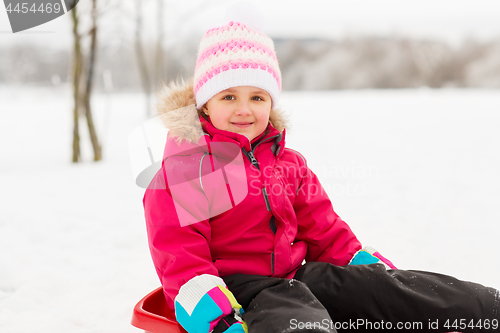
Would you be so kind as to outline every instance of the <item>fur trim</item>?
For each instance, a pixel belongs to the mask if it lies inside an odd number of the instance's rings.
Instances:
[[[164,86],[158,96],[157,112],[166,128],[175,136],[178,143],[183,139],[193,142],[198,142],[199,138],[204,134],[198,119],[200,112],[196,110],[192,79],[187,82],[180,80],[180,82],[171,82],[169,86]]]
[[[274,108],[276,109],[271,110],[269,120],[273,127],[277,129],[279,132],[283,132],[284,129],[288,127],[288,120],[286,116],[283,111],[279,108]]]
[[[203,111],[196,109],[196,103],[193,88],[193,80],[185,81],[181,79],[179,82],[172,81],[169,85],[162,88],[158,95],[157,112],[164,126],[168,128],[170,132],[177,137],[176,141],[179,142],[183,139],[196,143],[203,134],[198,118],[200,116],[204,117]],[[286,126],[287,120],[282,111],[278,108],[271,110],[269,119],[274,128],[282,132]]]

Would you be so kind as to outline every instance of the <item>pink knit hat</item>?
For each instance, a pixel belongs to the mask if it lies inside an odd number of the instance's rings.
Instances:
[[[245,24],[232,19],[228,24],[208,30],[202,39],[198,51],[198,56],[194,76],[194,92],[198,110],[211,98],[218,93],[228,88],[240,86],[253,86],[267,91],[272,98],[272,108],[276,107],[278,103],[281,89],[281,74],[272,39],[248,23]]]

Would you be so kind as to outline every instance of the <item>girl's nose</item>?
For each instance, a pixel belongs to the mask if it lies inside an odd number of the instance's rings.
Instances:
[[[244,101],[240,101],[242,102],[238,103],[236,113],[238,115],[245,116],[251,114],[250,107],[249,103]]]

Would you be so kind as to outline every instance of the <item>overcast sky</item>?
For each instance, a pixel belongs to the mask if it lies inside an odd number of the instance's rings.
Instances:
[[[500,38],[500,0],[255,0],[254,2],[263,12],[267,21],[265,32],[273,37],[325,37],[336,38],[348,35],[410,36],[431,38],[457,42],[469,36],[484,39]],[[198,0],[176,1],[165,1],[166,7],[165,25],[170,36],[182,38],[202,33],[209,27],[222,22],[227,4],[235,2],[228,0],[207,0],[210,5],[200,5]],[[63,47],[71,41],[70,21],[69,14],[22,33],[12,34],[5,8],[0,4],[0,45],[26,42]],[[121,0],[122,4],[127,4],[124,11],[129,13],[130,20],[120,20],[115,16],[109,14],[104,18],[107,26],[104,30],[103,39],[119,30],[122,34],[133,29],[134,0]],[[150,24],[147,29],[147,36],[155,37],[156,0],[143,0],[145,21]],[[90,0],[81,0],[78,6],[83,8]]]

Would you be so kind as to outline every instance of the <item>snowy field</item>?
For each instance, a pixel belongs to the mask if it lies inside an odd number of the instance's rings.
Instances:
[[[140,332],[129,324],[133,306],[145,294],[160,285],[148,252],[142,206],[143,190],[135,185],[128,154],[128,136],[143,120],[143,96],[135,94],[100,95],[93,100],[100,135],[104,145],[104,161],[92,164],[89,146],[84,147],[85,164],[71,165],[71,91],[61,88],[1,87],[0,92],[0,280],[0,331],[8,333],[25,332],[107,332]],[[324,184],[339,215],[348,222],[363,243],[376,248],[401,268],[434,271],[500,288],[500,264],[497,247],[500,230],[500,95],[498,91],[421,89],[393,91],[285,92],[281,102],[290,115],[292,126],[287,135],[287,145],[303,153]]]

